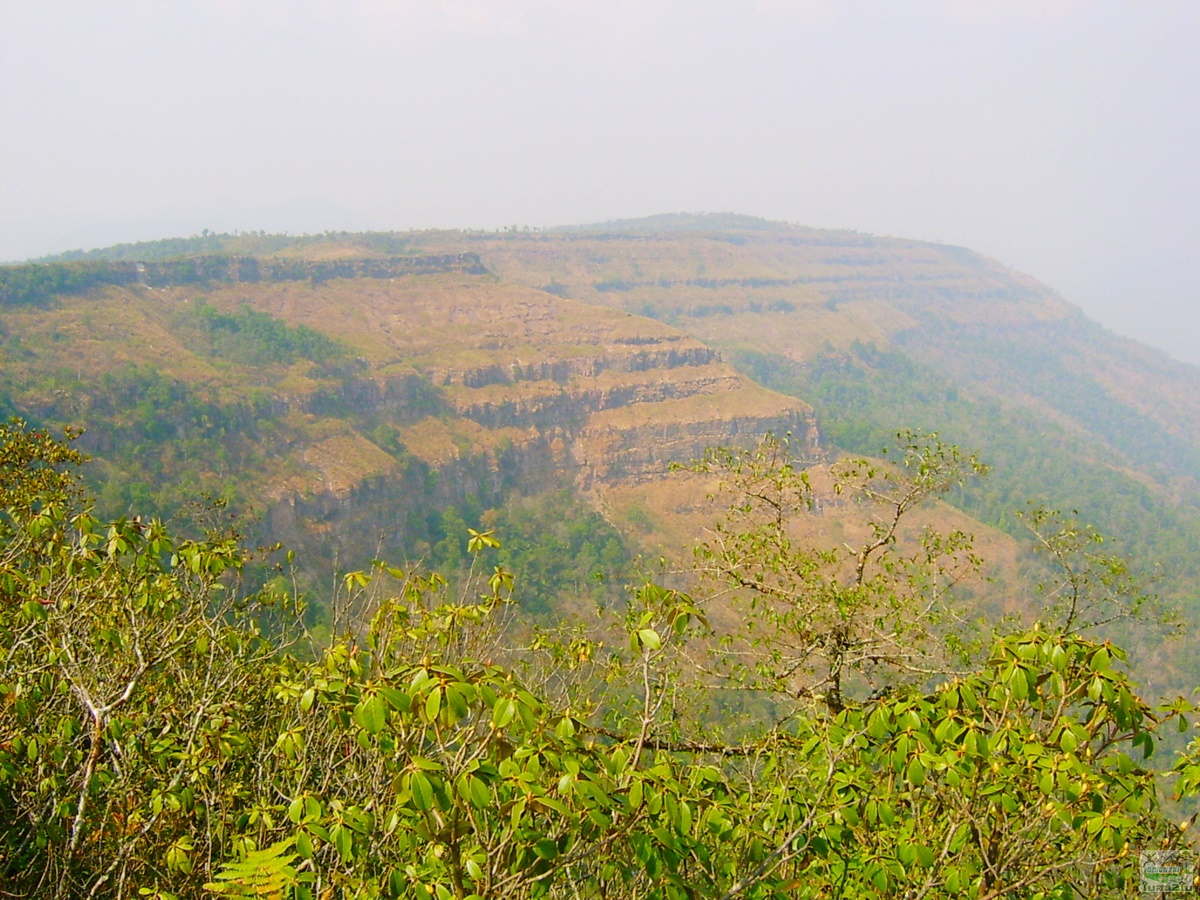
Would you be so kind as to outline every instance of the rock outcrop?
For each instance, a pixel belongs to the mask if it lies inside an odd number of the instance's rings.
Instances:
[[[569,484],[604,508],[603,493],[615,484],[646,487],[667,477],[671,463],[687,463],[714,445],[752,445],[767,431],[805,436],[813,459],[819,455],[812,409],[803,402],[764,389],[736,371],[711,348],[663,323],[477,277],[446,276],[329,284],[301,290],[238,292],[237,298],[289,321],[318,328],[362,349],[363,370],[344,383],[337,397],[361,417],[394,426],[407,462],[382,472],[373,454],[350,448],[342,455],[310,451],[304,461],[315,473],[306,485],[279,486],[276,521],[314,519],[338,534],[376,520],[357,511],[365,505],[389,508],[384,518],[400,529],[407,508],[476,502],[485,506],[501,502],[506,493]],[[357,483],[346,458],[360,461]],[[308,408],[321,412],[321,400],[313,397]]]
[[[7,316],[16,332],[29,326],[31,342],[46,350],[21,363],[31,385],[64,368],[58,351],[69,346],[76,376],[68,388],[34,406],[88,409],[87,385],[115,370],[156,373],[170,396],[201,398],[220,407],[226,424],[219,435],[197,418],[209,446],[241,440],[238,485],[265,504],[264,537],[307,549],[332,546],[344,563],[379,550],[402,551],[426,530],[430,512],[451,505],[487,509],[510,494],[570,485],[604,509],[603,493],[615,484],[648,490],[667,476],[671,462],[688,463],[714,444],[752,444],[768,431],[815,435],[812,409],[801,401],[768,391],[739,373],[708,345],[661,322],[503,282],[486,273],[473,253],[402,258],[327,260],[209,256],[166,262],[65,264],[100,281],[55,293],[47,306],[13,306]],[[196,298],[230,314],[247,307],[281,322],[320,331],[340,347],[336,360],[237,365],[186,330]],[[193,460],[189,468],[200,481],[226,478],[220,465]],[[46,269],[28,283],[57,284],[55,272]],[[91,424],[103,454],[104,421]]]

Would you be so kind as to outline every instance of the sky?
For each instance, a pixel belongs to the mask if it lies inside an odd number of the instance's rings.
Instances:
[[[0,260],[19,260],[68,249],[213,231],[290,231],[566,225],[670,212],[728,211],[796,223],[967,246],[1042,280],[1109,328],[1200,365],[1200,3],[1195,0],[921,0],[293,0],[0,0]]]

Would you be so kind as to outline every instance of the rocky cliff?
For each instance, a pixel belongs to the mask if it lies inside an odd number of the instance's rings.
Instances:
[[[135,441],[144,455],[155,411],[143,409],[132,432],[121,404],[145,405],[138,392],[173,397],[189,409],[196,427],[179,430],[151,460],[169,480],[187,451],[166,447],[198,432],[209,437],[214,459],[189,462],[202,485],[229,477],[218,459],[228,451],[244,491],[265,503],[265,537],[296,545],[333,544],[342,560],[372,552],[381,539],[393,552],[411,542],[429,511],[448,505],[496,506],[508,494],[570,485],[604,510],[604,493],[617,484],[651,489],[673,462],[688,462],[713,444],[752,443],[767,431],[805,434],[814,457],[819,451],[811,406],[751,383],[708,346],[660,322],[500,282],[482,271],[472,253],[408,259],[244,260],[214,257],[171,263],[119,264],[131,281],[58,296],[47,307],[10,306],[3,325],[26,349],[7,374],[6,389],[18,409],[91,427],[90,448],[104,457]],[[341,355],[326,360],[232,366],[218,344],[196,339],[196,322],[219,314],[222,329],[267,327],[247,310],[289,328],[307,327],[334,341]],[[107,377],[119,396],[106,406],[93,395]],[[113,381],[112,372],[130,371],[131,387]]]
[[[805,403],[766,391],[736,372],[708,347],[661,324],[633,316],[588,307],[541,292],[500,289],[482,282],[460,285],[453,302],[441,302],[405,284],[374,298],[371,310],[389,344],[435,388],[443,408],[400,429],[405,446],[435,470],[482,452],[500,469],[500,457],[507,452],[506,468],[542,481],[564,476],[586,491],[616,480],[641,481],[663,477],[670,462],[688,461],[713,444],[751,441],[766,431],[815,433],[811,410]],[[452,347],[429,336],[456,333]],[[520,459],[527,453],[538,461],[531,466]]]
[[[314,283],[340,278],[388,279],[413,275],[456,274],[478,275],[486,272],[476,253],[457,253],[403,257],[335,259],[260,258],[231,255],[195,255],[168,261],[86,261],[0,266],[0,306],[44,302],[56,295],[82,293],[99,287],[141,285],[158,288],[186,285],[257,283],[288,281],[310,281]]]

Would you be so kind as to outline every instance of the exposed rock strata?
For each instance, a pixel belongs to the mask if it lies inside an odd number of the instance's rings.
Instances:
[[[360,296],[340,299],[350,285],[295,296],[268,309],[314,327],[336,307],[344,322],[351,315],[381,343],[369,369],[345,384],[337,399],[365,417],[393,423],[409,457],[386,474],[371,468],[371,453],[358,454],[363,468],[356,484],[339,460],[306,459],[320,470],[307,491],[285,490],[271,520],[279,527],[308,520],[348,549],[379,538],[368,529],[379,526],[399,541],[419,509],[469,503],[497,505],[510,490],[533,491],[568,484],[601,502],[602,494],[614,484],[649,486],[666,477],[671,463],[691,461],[711,445],[753,444],[767,431],[807,436],[812,457],[819,455],[812,409],[801,401],[770,392],[744,378],[709,347],[661,323],[564,300],[543,292],[495,287],[481,280],[425,282],[399,279],[371,292],[369,303]],[[409,373],[384,376],[380,369],[409,367]]]

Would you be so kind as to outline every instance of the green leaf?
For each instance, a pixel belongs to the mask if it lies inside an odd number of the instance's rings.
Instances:
[[[638,631],[638,637],[642,646],[651,651],[655,651],[661,648],[661,638],[655,630],[650,628],[643,628]]]
[[[965,705],[968,710],[973,710],[977,709],[979,705],[977,697],[970,684],[965,683],[959,686],[959,693],[963,700]]]
[[[640,779],[635,779],[630,786],[628,795],[630,807],[635,810],[641,807],[643,796],[643,786]]]
[[[923,765],[918,757],[914,756],[908,764],[906,776],[909,783],[916,787],[922,786],[925,782],[926,773]]]
[[[377,695],[372,695],[363,699],[354,709],[354,719],[364,730],[373,735],[381,732],[387,724],[387,708],[382,698]]]
[[[516,703],[512,698],[504,697],[498,699],[493,709],[493,723],[496,729],[504,729],[511,723],[516,714]]]
[[[1142,732],[1133,738],[1132,743],[1133,747],[1141,746],[1143,754],[1143,759],[1147,759],[1154,753],[1154,743],[1152,735],[1148,732]]]
[[[1050,661],[1052,666],[1056,672],[1061,672],[1066,668],[1068,661],[1067,653],[1061,645],[1055,645],[1052,650],[1050,656]]]
[[[513,804],[510,813],[510,823],[512,828],[516,829],[520,826],[526,807],[526,799],[522,797]]]
[[[352,860],[353,856],[353,834],[351,830],[340,823],[336,823],[330,830],[330,836],[337,850],[339,855],[344,862],[348,862]]]
[[[483,809],[489,806],[491,799],[491,794],[486,784],[481,780],[472,776],[468,775],[468,782],[470,786],[471,802],[476,808]]]
[[[411,781],[411,789],[414,803],[418,809],[424,812],[429,810],[433,807],[434,795],[433,787],[428,778],[420,771],[412,772]]]
[[[461,719],[466,717],[469,711],[468,703],[462,692],[455,685],[447,685],[445,689],[447,704],[455,720]]]
[[[1064,727],[1060,739],[1059,744],[1062,751],[1069,753],[1073,752],[1078,745],[1078,740],[1075,735],[1069,727]]]
[[[1018,666],[1013,668],[1013,673],[1009,683],[1012,696],[1019,701],[1023,701],[1027,699],[1029,695],[1029,687],[1025,670]]]
[[[566,816],[570,814],[569,807],[561,801],[549,796],[541,796],[538,801],[540,805],[557,812],[561,815]]]
[[[385,686],[381,686],[376,689],[379,696],[383,698],[392,709],[398,712],[405,713],[409,712],[411,702],[409,696],[403,692],[394,688]]]
[[[886,870],[881,866],[877,864],[872,864],[868,869],[870,878],[873,884],[881,891],[886,891],[888,886],[888,879]]]
[[[424,706],[425,720],[430,723],[436,722],[441,707],[442,695],[442,689],[436,686],[431,689]]]

